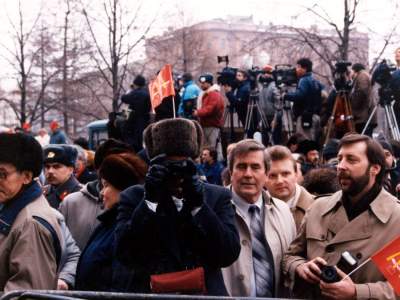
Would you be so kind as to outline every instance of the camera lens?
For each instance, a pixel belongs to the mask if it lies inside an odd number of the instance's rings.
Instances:
[[[327,283],[331,283],[338,282],[340,279],[339,275],[337,273],[336,267],[334,266],[323,266],[321,269],[321,280],[322,280]]]

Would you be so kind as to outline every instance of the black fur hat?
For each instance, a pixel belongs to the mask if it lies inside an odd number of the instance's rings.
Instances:
[[[149,157],[151,159],[160,154],[165,154],[168,156],[185,156],[193,158],[197,158],[200,154],[200,150],[202,146],[203,138],[203,132],[201,127],[198,122],[181,118],[176,119],[166,119],[149,125],[144,132],[144,140]]]
[[[37,177],[40,175],[43,165],[43,151],[41,145],[32,136],[21,133],[0,133],[0,162],[12,164],[19,171],[32,171],[33,177]]]
[[[101,178],[107,181],[116,188],[121,191],[131,186],[136,184],[143,183],[147,170],[147,166],[145,162],[140,158],[136,155],[132,153],[121,153],[119,154],[112,154],[106,157],[102,163],[100,167],[99,172]]]

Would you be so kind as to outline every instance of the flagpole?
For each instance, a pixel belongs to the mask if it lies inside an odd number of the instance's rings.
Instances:
[[[362,263],[353,270],[351,272],[341,279],[341,281],[342,281],[348,278],[354,273],[370,261],[371,261],[371,257],[369,258]]]
[[[174,96],[172,96],[172,100],[173,112],[173,118],[175,119],[176,118],[176,114],[175,101]]]

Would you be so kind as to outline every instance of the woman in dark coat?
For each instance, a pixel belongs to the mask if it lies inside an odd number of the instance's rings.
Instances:
[[[129,283],[132,272],[119,263],[116,259],[114,254],[115,242],[114,233],[116,225],[117,211],[120,192],[128,187],[142,182],[147,171],[147,165],[137,156],[131,153],[109,155],[103,162],[99,170],[103,186],[101,193],[105,210],[102,214],[98,216],[100,223],[92,235],[86,247],[82,253],[77,267],[76,284],[76,290],[107,291],[129,291]]]

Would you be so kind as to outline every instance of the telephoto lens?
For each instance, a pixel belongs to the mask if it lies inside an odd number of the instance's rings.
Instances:
[[[338,274],[335,266],[330,266],[326,265],[328,266],[322,266],[321,269],[321,274],[320,276],[321,280],[327,283],[334,283],[340,281],[340,278]]]

